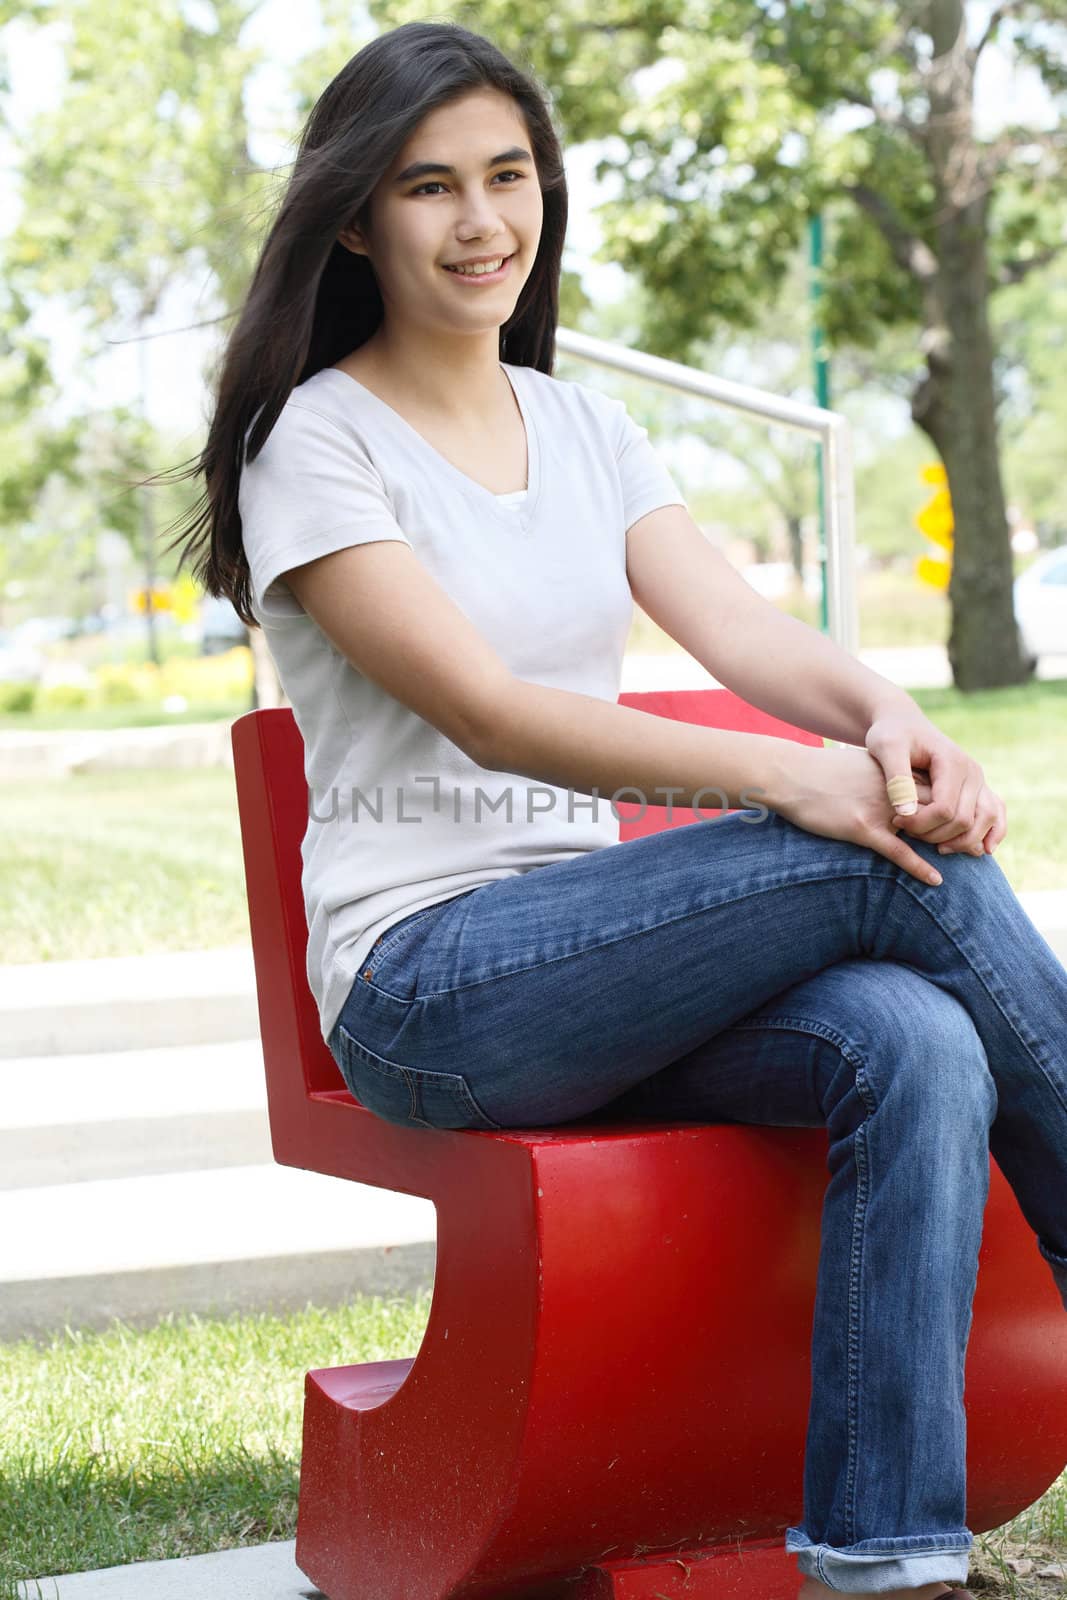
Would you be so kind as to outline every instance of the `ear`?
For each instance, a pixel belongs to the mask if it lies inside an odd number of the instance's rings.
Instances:
[[[363,233],[353,224],[348,224],[338,233],[338,242],[353,253],[360,254],[367,254],[366,242]]]

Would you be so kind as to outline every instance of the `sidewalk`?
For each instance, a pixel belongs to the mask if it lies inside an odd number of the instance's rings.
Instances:
[[[327,1600],[295,1566],[295,1540],[291,1540],[172,1560],[143,1562],[83,1573],[31,1580],[18,1586],[22,1600]]]
[[[233,765],[229,721],[225,717],[212,722],[161,724],[116,729],[88,729],[42,730],[0,729],[0,780],[52,778],[132,767],[188,767]]]
[[[213,1043],[259,1037],[252,947],[249,943],[210,950],[0,966],[0,1058],[148,1048],[163,1045]]]
[[[0,1340],[43,1336],[65,1325],[102,1328],[116,1317],[133,1324],[152,1323],[167,1311],[222,1315],[243,1310],[284,1311],[346,1302],[356,1294],[404,1294],[433,1285],[437,1215],[431,1201],[278,1165],[271,1150],[261,1045],[252,1039],[70,1055],[34,1055],[0,1060]],[[195,1012],[195,995],[184,1002]]]

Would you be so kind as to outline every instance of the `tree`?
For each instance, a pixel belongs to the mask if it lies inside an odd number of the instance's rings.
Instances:
[[[209,321],[232,315],[247,284],[255,256],[259,202],[271,194],[275,175],[259,168],[249,154],[244,85],[262,52],[238,43],[240,32],[263,0],[213,0],[192,10],[158,0],[38,0],[32,18],[41,23],[61,21],[67,80],[60,105],[37,113],[20,139],[22,213],[5,246],[7,282],[29,302],[55,295],[88,319],[91,354],[104,338],[140,336],[172,283],[198,273],[215,292]],[[154,519],[145,510],[144,500],[154,489],[132,486],[127,491],[146,563],[154,571]],[[124,454],[134,476],[147,469],[148,440],[132,413]]]
[[[44,342],[29,330],[30,306],[8,283],[0,287],[0,454],[4,466],[0,474],[0,523],[7,531],[7,537],[0,541],[0,606],[8,594],[8,585],[17,580],[22,543],[49,480],[55,475],[71,476],[78,449],[77,424],[51,425],[37,411],[41,398],[56,394]]]
[[[1020,124],[983,137],[975,125],[975,76],[994,42],[1032,71],[1059,105],[1067,88],[1067,0],[895,0],[723,0],[696,6],[669,0],[612,10],[585,0],[480,0],[451,7],[449,17],[493,38],[534,69],[551,93],[557,123],[567,145],[614,135],[616,150],[597,163],[597,177],[617,176],[618,194],[606,203],[604,258],[618,262],[649,290],[640,348],[686,362],[717,323],[751,328],[779,282],[813,212],[825,214],[831,242],[824,279],[827,334],[833,347],[872,345],[884,327],[911,327],[915,335],[910,398],[912,415],[946,465],[956,522],[948,650],[956,685],[965,690],[1016,683],[1029,676],[1014,624],[1010,538],[1001,476],[991,298],[1064,249],[1067,134]],[[375,25],[384,29],[424,15],[422,0],[369,0]],[[339,29],[326,51],[352,50],[349,8],[335,2],[324,9]],[[655,65],[659,85],[641,99],[635,76]]]

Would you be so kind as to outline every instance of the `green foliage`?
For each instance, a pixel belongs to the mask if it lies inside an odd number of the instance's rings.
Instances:
[[[68,0],[61,6],[19,7],[23,22],[61,19],[66,83],[59,101],[29,117],[19,136],[21,213],[5,243],[5,273],[0,298],[0,440],[6,468],[0,479],[0,583],[16,574],[36,592],[45,573],[91,567],[96,536],[102,526],[120,533],[140,556],[152,555],[161,577],[173,576],[178,556],[155,550],[155,526],[168,524],[189,503],[189,490],[173,483],[140,490],[136,481],[191,454],[187,437],[177,450],[156,437],[136,406],[86,407],[66,424],[48,423],[46,407],[59,398],[47,368],[46,346],[25,331],[28,313],[47,301],[63,302],[87,324],[86,356],[97,353],[104,338],[129,338],[156,310],[168,286],[194,272],[212,287],[222,310],[239,299],[257,249],[253,227],[263,179],[248,152],[244,97],[248,75],[262,56],[237,42],[257,0],[217,0],[195,9],[160,0]],[[62,514],[49,519],[44,507],[58,503]]]
[[[59,682],[39,688],[34,707],[43,711],[74,710],[84,707],[89,703],[90,695],[88,688],[80,684]]]
[[[462,0],[446,16],[491,37],[542,82],[565,148],[606,139],[596,175],[615,179],[615,194],[598,207],[604,238],[599,257],[623,266],[639,290],[625,337],[633,347],[697,366],[730,329],[762,330],[804,247],[808,221],[818,210],[827,221],[822,306],[827,340],[842,360],[864,350],[877,357],[887,389],[910,396],[928,375],[929,350],[945,335],[946,305],[916,268],[919,259],[940,274],[939,291],[957,280],[944,251],[948,171],[975,175],[975,196],[988,189],[989,292],[996,301],[1063,243],[1067,198],[1062,135],[1016,127],[977,135],[968,115],[946,115],[930,63],[946,8],[876,0],[718,0],[714,7],[662,0],[615,15],[586,0]],[[284,173],[258,169],[249,151],[244,96],[260,52],[242,41],[257,0],[208,0],[193,10],[162,0],[70,0],[19,11],[29,21],[63,17],[67,84],[59,105],[39,111],[21,136],[23,213],[8,242],[4,290],[0,291],[0,399],[9,399],[10,433],[0,424],[7,471],[0,485],[0,582],[17,568],[37,575],[87,566],[98,526],[114,528],[137,549],[144,542],[143,493],[169,523],[187,504],[187,491],[173,484],[135,493],[129,482],[190,453],[155,440],[129,408],[96,416],[88,443],[83,418],[45,428],[38,414],[49,393],[44,348],[28,333],[28,313],[46,297],[61,298],[86,318],[90,340],[134,333],[175,277],[203,271],[222,321],[239,303]],[[324,39],[292,69],[293,117],[276,132],[292,139],[322,87],[372,34],[442,13],[422,0],[374,0],[355,29],[350,0],[321,0]],[[1063,0],[1027,1],[997,33],[997,44],[1015,63],[1032,63],[1054,96],[1067,90]],[[596,334],[611,320],[567,270],[560,293],[563,321]],[[1057,504],[1056,483],[1040,463],[1055,435],[1051,422],[1014,464],[1045,504]],[[783,460],[777,501],[793,503],[810,471],[810,454]],[[972,4],[970,50],[958,53],[966,107],[981,8]],[[1010,336],[996,358],[1000,384],[1026,363]],[[58,500],[57,479],[66,491],[62,516],[41,515]]]
[[[28,713],[33,709],[37,690],[36,682],[15,682],[0,683],[0,713],[8,714],[13,713],[17,714]]]

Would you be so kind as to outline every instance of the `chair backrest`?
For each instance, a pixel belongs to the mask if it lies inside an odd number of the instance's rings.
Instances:
[[[301,1122],[309,1095],[349,1094],[321,1035],[317,1011],[306,975],[307,926],[301,884],[301,846],[309,814],[302,739],[290,707],[251,711],[233,722],[231,733],[271,1125],[273,1133]],[[656,715],[709,727],[788,738],[807,745],[822,746],[822,738],[754,708],[725,688],[622,693],[618,703]],[[717,815],[714,806],[672,807],[670,821],[666,807],[619,800],[616,805],[620,818],[620,841]]]

